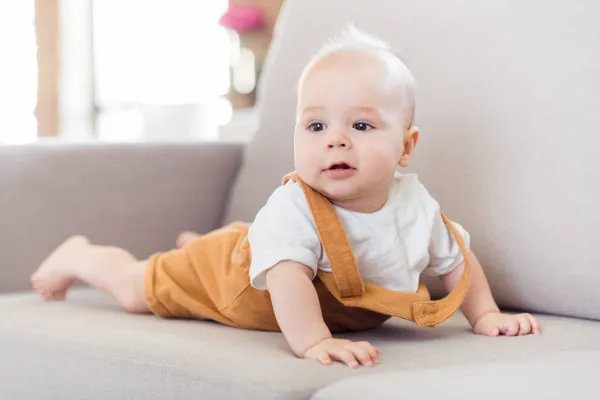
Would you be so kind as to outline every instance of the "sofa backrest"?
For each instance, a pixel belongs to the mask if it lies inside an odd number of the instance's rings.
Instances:
[[[123,247],[142,260],[159,251],[167,251],[174,247],[177,234],[185,229],[205,233],[219,226],[225,200],[241,160],[241,146],[234,143],[147,143],[143,144],[59,143],[42,141],[28,146],[0,146],[0,293],[31,289],[30,276],[50,253],[69,236],[82,233],[95,244]]]
[[[487,273],[498,302],[505,307],[600,319],[600,214],[595,211],[600,198],[600,61],[598,42],[600,35],[600,3],[593,0],[570,1],[518,0],[489,1],[463,0],[450,2],[442,0],[328,0],[287,0],[282,10],[273,46],[268,58],[260,94],[260,129],[247,151],[245,163],[233,192],[226,221],[251,219],[286,173],[293,169],[292,148],[295,100],[294,86],[303,65],[324,40],[340,31],[348,21],[387,40],[412,70],[418,82],[417,123],[422,133],[411,172],[417,172],[448,216],[462,223],[471,232],[473,247]]]

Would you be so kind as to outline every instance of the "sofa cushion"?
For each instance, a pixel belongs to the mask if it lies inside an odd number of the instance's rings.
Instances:
[[[373,331],[344,335],[355,340],[369,340],[381,349],[382,363],[374,367],[352,370],[338,364],[326,367],[312,361],[296,359],[290,352],[282,334],[240,330],[222,326],[209,322],[161,319],[150,315],[132,315],[122,312],[113,300],[95,291],[80,288],[70,291],[68,301],[44,303],[33,292],[0,296],[0,398],[30,399],[83,398],[106,399],[134,398],[185,399],[200,397],[204,399],[242,398],[247,399],[306,399],[322,388],[339,381],[373,374],[504,360],[520,360],[540,355],[580,350],[600,350],[600,323],[559,317],[540,317],[545,331],[541,336],[489,338],[472,334],[462,316],[457,315],[437,328],[420,329],[409,323],[394,320]]]
[[[481,2],[476,0],[446,1],[330,0],[326,8],[317,0],[286,0],[260,88],[260,127],[248,151],[232,197],[228,219],[251,220],[283,175],[293,168],[292,149],[296,81],[303,65],[327,37],[338,32],[351,19],[359,27],[387,39],[412,69],[418,82],[417,123],[423,132],[416,150],[414,169],[450,218],[457,220],[470,231],[474,249],[484,265],[500,305],[552,313],[600,319],[600,247],[597,242],[600,213],[595,212],[600,199],[600,159],[598,155],[600,118],[600,54],[597,50],[597,39],[600,35],[600,3],[591,0],[546,2],[542,0]]]
[[[452,400],[475,399],[497,400],[516,399],[541,400],[587,399],[592,400],[598,398],[597,368],[600,363],[600,351],[582,351],[574,352],[564,351],[549,356],[531,357],[508,361],[503,360],[493,361],[486,364],[473,364],[421,370],[376,374],[371,376],[348,379],[333,384],[316,393],[312,400],[357,399],[372,398],[376,399],[393,398],[397,400],[419,399],[424,400]]]

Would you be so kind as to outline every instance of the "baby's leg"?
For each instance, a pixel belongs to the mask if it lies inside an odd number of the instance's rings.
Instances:
[[[147,261],[137,261],[133,255],[120,248],[108,246],[98,246],[90,244],[86,237],[74,236],[66,241],[51,254],[31,277],[32,284],[37,292],[46,300],[63,300],[69,288],[77,279],[113,296],[126,311],[134,313],[146,313],[150,311],[144,296],[144,279]]]

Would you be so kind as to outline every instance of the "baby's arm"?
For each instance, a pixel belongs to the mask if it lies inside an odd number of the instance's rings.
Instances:
[[[379,362],[378,349],[366,342],[354,342],[333,338],[330,331],[324,321],[321,310],[318,296],[312,281],[313,270],[303,264],[292,261],[281,261],[267,272],[266,278],[267,286],[278,323],[294,354],[299,357],[315,359],[326,365],[331,364],[332,360],[341,361],[351,367],[356,367],[360,364],[365,365],[371,365]]]
[[[319,342],[332,336],[323,319],[317,294],[311,279],[313,273],[312,269],[294,261],[282,261],[267,272],[266,278],[268,291],[269,291],[278,323],[292,350],[297,356],[302,357],[307,350]]]
[[[469,287],[461,308],[461,310],[476,333],[491,336],[496,336],[503,334],[508,336],[532,334],[540,334],[540,326],[538,321],[534,317],[529,314],[510,315],[501,313],[496,303],[493,298],[489,285],[481,266],[474,254],[471,251],[469,254],[472,266]],[[441,276],[444,285],[448,291],[452,290],[460,280],[464,270],[464,263],[449,273]]]

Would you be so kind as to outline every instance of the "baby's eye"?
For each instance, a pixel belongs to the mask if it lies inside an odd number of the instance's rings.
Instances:
[[[353,125],[353,128],[359,131],[366,131],[374,128],[373,126],[367,123],[362,122],[358,122]]]
[[[319,122],[314,122],[316,123],[311,123],[309,126],[309,130],[315,132],[322,131],[325,129],[325,125],[324,124]]]

